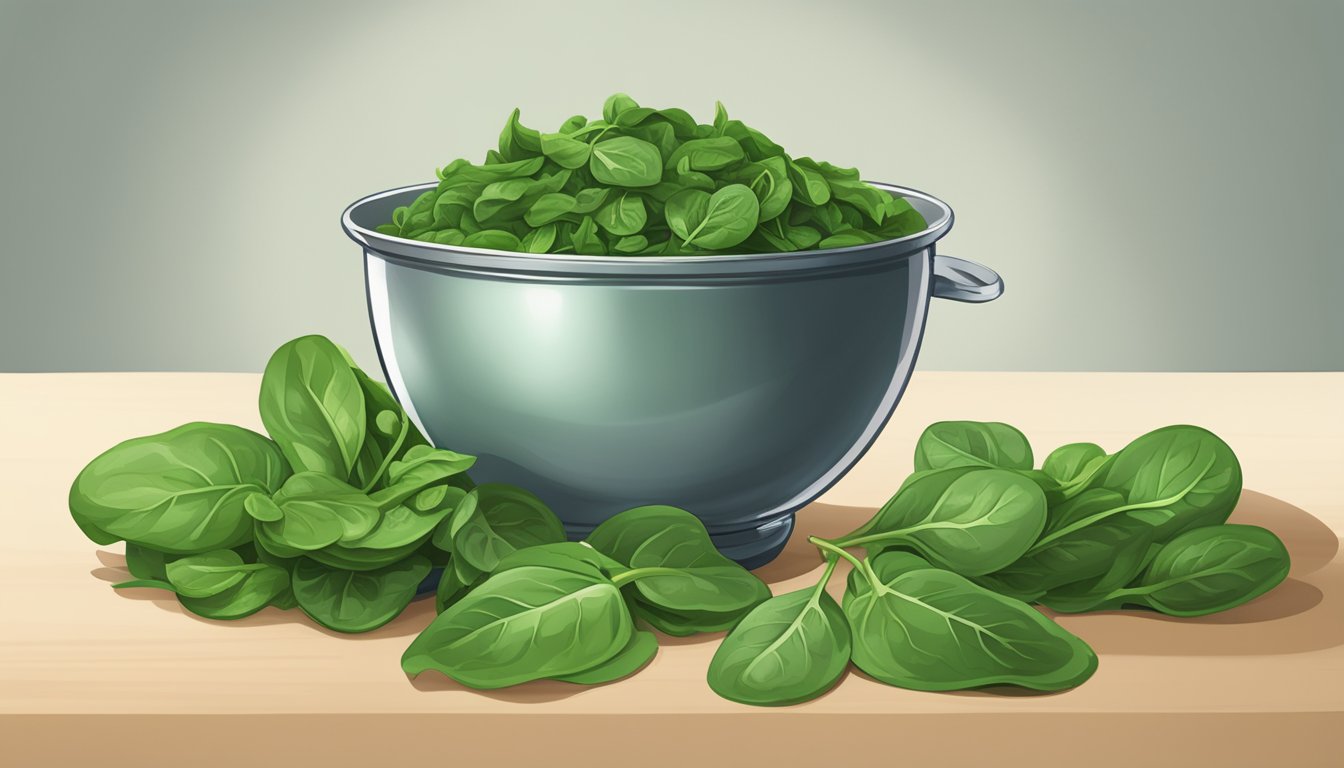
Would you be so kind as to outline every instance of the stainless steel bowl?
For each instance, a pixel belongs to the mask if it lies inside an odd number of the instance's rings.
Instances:
[[[798,253],[686,257],[616,257],[535,255],[432,244],[378,234],[374,229],[433,183],[381,192],[353,203],[342,216],[346,233],[363,247],[370,319],[386,379],[409,414],[434,443],[480,457],[471,474],[480,482],[503,481],[530,489],[553,507],[573,537],[581,537],[604,519],[632,506],[664,502],[698,515],[723,553],[753,568],[776,556],[792,530],[794,513],[835,483],[870,446],[899,401],[918,353],[930,297],[976,302],[994,300],[1003,290],[998,274],[978,264],[935,254],[935,243],[950,230],[954,214],[946,204],[919,191],[887,185],[875,185],[910,202],[931,223],[919,234],[868,245]]]

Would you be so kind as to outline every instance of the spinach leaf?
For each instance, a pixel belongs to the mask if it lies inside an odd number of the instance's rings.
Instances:
[[[361,491],[335,478],[316,472],[300,472],[290,477],[272,499],[282,514],[279,520],[257,520],[256,535],[259,544],[280,557],[294,556],[296,551],[317,550],[340,541],[352,542],[369,533],[379,523],[380,515],[377,504]]]
[[[249,430],[229,425],[193,422],[160,434],[130,439],[117,445],[92,460],[74,480],[69,495],[70,513],[87,533],[90,527],[106,535],[97,543],[108,544],[108,536],[123,539],[167,553],[189,554],[236,546],[251,539],[252,522],[244,510],[244,499],[253,492],[274,493],[291,473],[277,444]]]
[[[528,190],[531,185],[530,179],[511,179],[503,181],[494,182],[484,187],[476,198],[472,210],[474,216],[478,222],[485,222],[504,209],[510,204],[520,199]]]
[[[493,572],[497,572],[523,566],[542,566],[595,576],[608,576],[627,570],[624,566],[584,543],[565,541],[535,545],[522,548],[501,557]]]
[[[548,543],[564,542],[566,538],[563,526],[551,510],[536,496],[519,488],[504,484],[481,484],[458,505],[448,523],[453,554],[478,570],[489,572],[496,568],[503,557],[523,548]]]
[[[1104,577],[1124,584],[1136,574],[1143,564],[1139,561],[1152,536],[1152,528],[1143,521],[1124,514],[1109,516],[1103,513],[1124,505],[1124,499],[1117,493],[1103,489],[1093,489],[1050,509],[1044,535],[1066,527],[1073,520],[1099,516],[1094,524],[1075,529],[1064,536],[1033,544],[1017,561],[990,575],[982,584],[993,585],[997,591],[1028,600],[1035,600],[1050,591]]]
[[[192,597],[179,593],[179,602],[188,610],[202,617],[219,620],[232,620],[248,616],[281,599],[289,587],[290,575],[282,568],[268,564],[240,565],[244,576],[232,586],[219,592],[202,597]]]
[[[770,157],[757,162],[750,163],[744,166],[736,177],[737,181],[746,184],[757,197],[759,205],[758,222],[764,222],[776,218],[786,210],[792,196],[792,184],[789,179],[787,164],[782,157]]]
[[[596,223],[611,234],[622,237],[636,234],[644,228],[647,222],[647,214],[643,201],[639,196],[626,192],[605,205],[594,218]]]
[[[514,161],[527,159],[541,153],[540,135],[538,131],[522,126],[519,121],[520,115],[520,109],[514,109],[499,138],[499,154],[507,161]]]
[[[851,650],[850,630],[845,614],[824,588],[837,561],[833,556],[817,586],[773,597],[757,606],[734,627],[716,651],[708,671],[709,686],[722,697],[742,703],[771,706],[794,704],[816,698],[834,686],[847,668]]]
[[[429,444],[420,430],[414,425],[386,386],[372,379],[361,370],[352,365],[352,371],[364,395],[365,407],[366,437],[356,458],[351,481],[363,489],[372,490],[382,487],[386,469],[392,460],[400,458],[410,449]]]
[[[618,584],[633,583],[639,601],[673,614],[684,612],[708,612],[735,619],[770,596],[769,588],[758,578],[717,551],[700,520],[686,511],[674,507],[655,505],[635,508],[619,513],[598,526],[586,540],[590,546],[629,569],[613,577]]]
[[[402,658],[402,667],[410,677],[432,668],[469,687],[484,689],[505,687],[535,679],[572,675],[606,662],[625,648],[633,632],[630,616],[618,589],[605,579],[552,568],[526,566],[497,573],[439,614],[409,646]]]
[[[1038,485],[1014,472],[995,469],[973,469],[956,467],[924,475],[906,485],[864,527],[834,543],[838,546],[866,546],[879,549],[896,546],[910,547],[937,565],[968,576],[986,574],[1008,566],[1024,554],[1042,532],[1046,519],[1046,499]]]
[[[847,592],[842,604],[853,636],[852,660],[857,667],[878,680],[900,687],[930,691],[945,691],[1000,684],[1011,684],[1044,691],[1060,690],[1078,685],[1090,677],[1098,665],[1095,653],[1083,642],[1023,602],[993,593],[952,572],[930,568],[909,568],[905,563],[880,577],[867,560],[859,566],[868,586],[862,593]]]
[[[531,231],[521,239],[520,246],[524,252],[533,253],[547,253],[557,240],[557,227],[553,224],[547,224]]]
[[[1081,477],[1089,474],[1088,470],[1106,457],[1105,451],[1098,445],[1091,443],[1074,443],[1059,447],[1049,454],[1043,463],[1042,471],[1062,484],[1072,483]]]
[[[1154,560],[1130,587],[1112,592],[1105,602],[1132,603],[1142,605],[1169,615],[1185,617],[1206,615],[1239,606],[1271,590],[1285,579],[1290,569],[1290,557],[1282,542],[1272,532],[1256,526],[1228,524],[1192,529],[1174,538],[1159,549]]]
[[[825,205],[831,198],[830,188],[825,179],[818,171],[800,165],[795,161],[790,160],[787,164],[792,188],[793,199],[805,205],[814,207]]]
[[[475,463],[475,457],[444,449],[424,445],[414,447],[404,453],[399,460],[392,462],[388,470],[388,484],[382,489],[369,495],[379,508],[385,510],[400,504],[437,485],[443,483],[469,491],[474,485],[464,472]]]
[[[606,251],[604,243],[598,235],[596,225],[592,216],[585,216],[571,237],[572,246],[575,253],[587,255],[605,255]]]
[[[390,566],[372,571],[352,571],[333,569],[306,558],[297,563],[293,576],[293,589],[299,608],[317,623],[335,631],[349,633],[366,632],[382,626],[400,614],[413,598],[418,587],[430,570],[430,561],[417,555]]]
[[[1186,530],[1226,522],[1239,497],[1242,485],[1241,467],[1229,446],[1211,432],[1195,426],[1176,425],[1159,429],[1135,439],[1108,462],[1105,472],[1093,477],[1092,486],[1114,490],[1125,496],[1127,504],[1123,509],[1159,527],[1158,542],[1165,541]],[[1074,525],[1088,524],[1085,519]]]
[[[495,229],[483,229],[466,236],[461,244],[465,247],[470,247],[495,250],[518,251],[521,247],[521,242],[517,236],[507,231]]]
[[[647,238],[642,235],[634,235],[620,238],[611,249],[619,253],[630,254],[640,253],[647,248],[649,243]]]
[[[915,455],[915,470],[921,470],[965,466],[995,467],[1009,469],[1030,470],[1033,466],[1032,450],[1025,436],[1014,427],[999,422],[944,421],[932,424],[924,430],[917,443]]]
[[[627,136],[622,136],[598,141],[592,145],[591,156],[588,166],[594,178],[601,183],[623,187],[642,187],[653,186],[661,180],[662,160],[657,147],[647,141]]]
[[[734,139],[727,137],[715,137],[688,141],[680,145],[666,160],[666,168],[676,168],[679,162],[686,160],[690,171],[716,171],[737,163],[745,158],[745,154],[740,144]]]
[[[576,684],[592,685],[610,682],[626,677],[638,671],[652,660],[657,652],[657,639],[652,633],[641,630],[634,630],[624,648],[607,660],[580,672],[563,675],[556,675],[553,679]]]
[[[760,206],[755,194],[743,184],[730,184],[703,198],[686,193],[676,195],[668,201],[668,223],[673,232],[683,239],[683,245],[694,245],[707,249],[723,249],[736,245],[746,239],[755,228]],[[677,211],[677,218],[673,218],[674,205]],[[703,196],[704,192],[692,190]]]
[[[529,226],[538,227],[548,224],[576,209],[577,201],[574,196],[563,193],[549,193],[541,196],[534,202],[525,215],[524,219]]]
[[[127,568],[132,575],[140,579],[166,581],[167,577],[166,564],[182,556],[169,554],[158,550],[131,542],[127,542],[125,546],[125,556]]]
[[[540,138],[540,149],[547,158],[568,169],[578,169],[587,165],[591,156],[592,146],[586,142],[575,138],[568,134],[561,132],[560,133],[542,134]]]
[[[349,478],[366,437],[365,398],[359,382],[341,351],[324,336],[303,336],[283,345],[273,354],[264,371],[259,402],[261,418],[267,430],[295,471],[320,472],[343,480]]]
[[[218,594],[242,581],[247,571],[265,569],[265,564],[245,565],[242,558],[231,550],[217,550],[209,552],[187,556],[166,564],[165,571],[167,579],[177,593],[181,596],[203,598]]]

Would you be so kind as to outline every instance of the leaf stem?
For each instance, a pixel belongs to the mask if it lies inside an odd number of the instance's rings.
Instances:
[[[400,419],[401,427],[397,438],[389,451],[384,458],[377,470],[361,490],[366,494],[370,492],[387,469],[401,447],[408,433],[409,421],[409,416],[403,413]]]
[[[852,555],[844,550],[841,545],[838,545],[822,538],[811,536],[808,541],[822,550],[829,552],[844,558],[850,562],[856,568],[862,568],[862,563]]]
[[[815,601],[824,590],[829,581],[834,570],[839,561],[838,557],[833,555],[826,558],[827,564],[825,569],[814,589],[813,593],[811,597]]]
[[[618,587],[642,578],[658,576],[679,575],[685,573],[681,569],[658,566],[651,566],[626,570],[611,577],[611,581]]]

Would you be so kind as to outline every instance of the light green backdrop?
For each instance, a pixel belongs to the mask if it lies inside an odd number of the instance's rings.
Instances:
[[[920,361],[925,369],[1156,370],[1344,369],[1344,270],[1341,266],[1344,2],[744,2],[721,0],[570,2],[0,2],[0,370],[259,370],[278,343],[307,331],[329,334],[373,366],[358,250],[338,229],[339,211],[363,193],[430,179],[433,168],[463,154],[478,161],[515,104],[529,124],[551,127],[573,112],[596,113],[608,93],[623,89],[647,104],[684,106],[706,121],[716,100],[793,151],[861,168],[866,177],[925,189],[952,203],[959,221],[942,250],[991,265],[1005,275],[1007,295],[991,305],[935,304]]]

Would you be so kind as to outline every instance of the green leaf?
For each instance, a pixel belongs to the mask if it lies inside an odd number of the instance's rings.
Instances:
[[[1034,460],[1029,442],[1019,430],[1006,424],[996,422],[944,421],[932,424],[924,430],[917,443],[914,462],[916,470],[939,469],[962,466],[992,467],[1027,470],[1032,469]]]
[[[577,542],[563,541],[535,545],[519,549],[503,556],[492,571],[496,573],[513,568],[527,566],[542,566],[594,576],[610,575],[627,570],[624,566],[587,545]]]
[[[647,238],[642,235],[633,235],[620,238],[612,247],[613,250],[620,253],[631,254],[639,253],[647,248],[649,244]]]
[[[520,248],[526,253],[547,253],[557,240],[557,227],[553,224],[547,224],[531,231],[521,239]]]
[[[397,506],[382,513],[377,525],[365,535],[345,542],[344,546],[373,549],[392,549],[418,544],[430,536],[438,524],[450,514],[468,492],[458,488],[444,488],[444,494],[436,504],[423,511],[404,505]]]
[[[642,187],[653,186],[661,180],[662,160],[657,147],[650,143],[633,137],[622,136],[602,140],[593,144],[589,167],[594,178],[604,184],[626,187]]]
[[[986,574],[1008,566],[1024,554],[1042,532],[1046,519],[1046,499],[1039,486],[1013,471],[956,467],[913,476],[865,525],[835,543],[840,547],[865,545],[874,550],[895,546],[910,547],[941,567],[969,576]]]
[[[507,251],[519,251],[522,246],[517,236],[509,232],[496,229],[485,229],[465,236],[462,246],[468,247]]]
[[[593,685],[608,683],[628,676],[638,671],[650,662],[657,653],[657,639],[652,633],[640,630],[634,630],[626,646],[609,659],[585,670],[565,675],[557,675],[553,679],[576,684]]]
[[[366,436],[365,398],[360,384],[338,347],[324,337],[312,335],[298,338],[283,345],[272,355],[263,375],[259,405],[262,422],[295,471],[321,472],[342,479],[349,478]]]
[[[1243,604],[1271,590],[1285,579],[1290,569],[1290,557],[1281,540],[1268,530],[1250,525],[1217,525],[1186,531],[1161,547],[1153,561],[1131,587],[1108,594],[1107,602],[1116,601],[1143,605],[1169,615],[1185,617],[1200,616],[1227,610]]]
[[[167,577],[166,564],[182,556],[169,554],[128,541],[125,546],[125,555],[127,567],[131,574],[140,579],[166,581]]]
[[[272,499],[282,512],[282,519],[272,522],[257,522],[256,534],[260,544],[279,556],[292,556],[290,550],[316,550],[340,541],[349,543],[369,533],[378,523],[380,516],[377,504],[361,491],[335,478],[315,472],[302,472],[290,477]]]
[[[709,195],[698,190],[689,190],[674,196],[668,200],[666,217],[670,228],[687,245],[693,244],[704,249],[723,249],[736,245],[746,239],[756,227],[759,207],[755,194],[743,184],[730,184]]]
[[[509,204],[519,200],[528,190],[531,185],[531,179],[510,179],[505,181],[493,182],[485,187],[475,201],[472,208],[473,214],[478,222],[485,222],[504,209]]]
[[[867,572],[868,589],[859,595],[848,591],[842,604],[852,632],[852,660],[858,668],[880,681],[900,687],[928,691],[947,691],[1007,683],[1043,691],[1063,690],[1083,683],[1096,669],[1097,657],[1087,645],[1024,603],[989,591],[952,572],[930,568],[910,569],[898,568],[896,575],[880,578],[875,573]]]
[[[366,423],[366,438],[357,457],[351,482],[359,487],[375,490],[384,486],[386,467],[391,459],[399,458],[414,447],[428,445],[428,441],[405,413],[386,385],[372,379],[362,371],[352,365],[353,372],[364,395]],[[391,414],[387,429],[380,429],[377,421],[381,414]]]
[[[388,470],[389,483],[386,488],[371,495],[375,502],[384,510],[401,503],[432,486],[447,481],[469,490],[470,484],[464,473],[474,464],[476,457],[426,445],[418,445],[405,452],[399,460],[392,462]]]
[[[879,242],[882,238],[871,233],[851,229],[822,239],[816,246],[821,249],[843,248]]]
[[[742,703],[765,706],[789,705],[813,699],[829,690],[839,681],[848,665],[851,649],[850,631],[844,612],[825,591],[825,578],[818,586],[773,597],[757,606],[729,633],[715,653],[708,671],[708,684],[719,696]]]
[[[413,598],[418,587],[430,570],[430,561],[420,556],[413,556],[397,564],[373,571],[352,571],[333,569],[307,559],[301,560],[296,566],[293,577],[294,595],[301,610],[319,624],[335,631],[350,633],[371,631],[389,622],[403,611]]]
[[[488,572],[495,569],[503,557],[519,549],[554,542],[564,542],[566,538],[563,526],[551,510],[536,496],[520,488],[504,484],[481,484],[468,497],[475,496],[475,503],[459,504],[449,522],[453,554],[477,569]]]
[[[627,111],[636,109],[640,106],[630,97],[623,93],[616,93],[609,97],[605,102],[603,108],[603,119],[609,123],[614,123],[620,114]]]
[[[738,181],[747,185],[757,197],[759,205],[758,222],[764,222],[776,218],[786,210],[792,197],[792,184],[789,179],[787,165],[782,157],[770,157],[758,162],[749,163],[735,176]]]
[[[604,244],[597,234],[597,228],[592,216],[585,216],[571,238],[572,245],[575,253],[589,255],[605,255],[606,251]]]
[[[769,588],[758,578],[719,552],[713,545],[701,521],[686,511],[674,507],[654,505],[624,511],[603,522],[586,538],[589,545],[629,569],[616,577],[620,583],[633,583],[640,602],[655,606],[666,612],[709,612],[722,615],[723,620],[735,619],[770,596]]]
[[[1088,469],[1098,464],[1094,464],[1106,458],[1105,451],[1098,445],[1091,443],[1074,443],[1059,447],[1048,455],[1043,464],[1042,469],[1049,476],[1063,484],[1070,483],[1088,473]]]
[[[179,593],[179,601],[187,610],[206,618],[218,620],[232,620],[242,618],[257,612],[282,596],[289,587],[289,574],[282,568],[273,565],[260,563],[242,566],[244,577],[228,588],[205,597],[193,597]]]
[[[508,161],[516,161],[530,158],[541,152],[540,135],[536,130],[524,127],[519,121],[520,109],[514,109],[499,138],[499,153]]]
[[[745,154],[740,144],[730,137],[720,137],[697,139],[683,143],[667,158],[665,168],[675,168],[683,160],[687,161],[690,171],[717,171],[744,160]]]
[[[831,199],[831,192],[825,178],[817,171],[800,165],[795,161],[789,161],[787,165],[789,175],[793,188],[792,192],[794,200],[809,206],[820,206],[825,204]]]
[[[1158,542],[1166,541],[1186,530],[1224,523],[1236,504],[1242,488],[1242,474],[1238,460],[1228,445],[1211,432],[1195,426],[1176,425],[1159,429],[1135,439],[1108,462],[1105,473],[1092,477],[1091,486],[1114,490],[1125,496],[1128,508],[1159,527]]]
[[[563,133],[543,134],[540,138],[540,149],[547,158],[568,169],[579,169],[588,164],[591,156],[592,146],[586,142],[571,136]]]
[[[1133,578],[1143,566],[1143,559],[1155,530],[1143,520],[1124,514],[1110,515],[1110,511],[1124,505],[1124,499],[1117,492],[1097,488],[1050,508],[1042,538],[1050,537],[1047,541],[1034,543],[1021,558],[992,575],[987,583],[999,591],[1033,601],[1053,590],[1057,591],[1068,585],[1089,583],[1102,588],[1098,601],[1112,588],[1122,586]],[[1057,537],[1051,535],[1075,521],[1094,518],[1093,524],[1070,529],[1070,533]],[[1083,594],[1073,589],[1074,598]]]
[[[209,597],[224,591],[242,580],[247,570],[255,570],[266,567],[261,564],[245,565],[241,557],[231,550],[216,550],[200,554],[187,556],[166,564],[165,572],[169,582],[179,595],[198,598]]]
[[[413,641],[401,659],[404,671],[412,677],[432,668],[470,687],[484,689],[500,688],[542,678],[573,675],[605,662],[626,648],[633,630],[630,616],[617,588],[607,580],[556,569],[532,566],[511,569],[494,575],[446,609]]]
[[[147,588],[162,589],[170,591],[175,591],[173,585],[163,580],[157,579],[143,579],[135,579],[117,583],[112,585],[113,589]]]
[[[74,480],[68,497],[72,516],[87,533],[89,529],[169,553],[188,554],[235,547],[251,538],[252,521],[244,509],[244,499],[254,492],[274,493],[291,473],[277,445],[255,432],[229,425],[193,422],[163,433],[126,440],[93,459]]]
[[[729,120],[724,128],[724,135],[734,139],[742,146],[748,158],[755,161],[759,161],[772,157],[785,158],[785,153],[783,148],[755,129],[745,125],[739,120]]]
[[[600,209],[594,218],[596,223],[611,234],[622,237],[636,234],[643,229],[647,221],[647,213],[642,199],[637,195],[628,192],[624,192]]]
[[[525,221],[529,226],[538,227],[549,223],[573,211],[576,206],[576,200],[573,196],[563,193],[550,193],[541,196],[534,202],[525,215]]]

